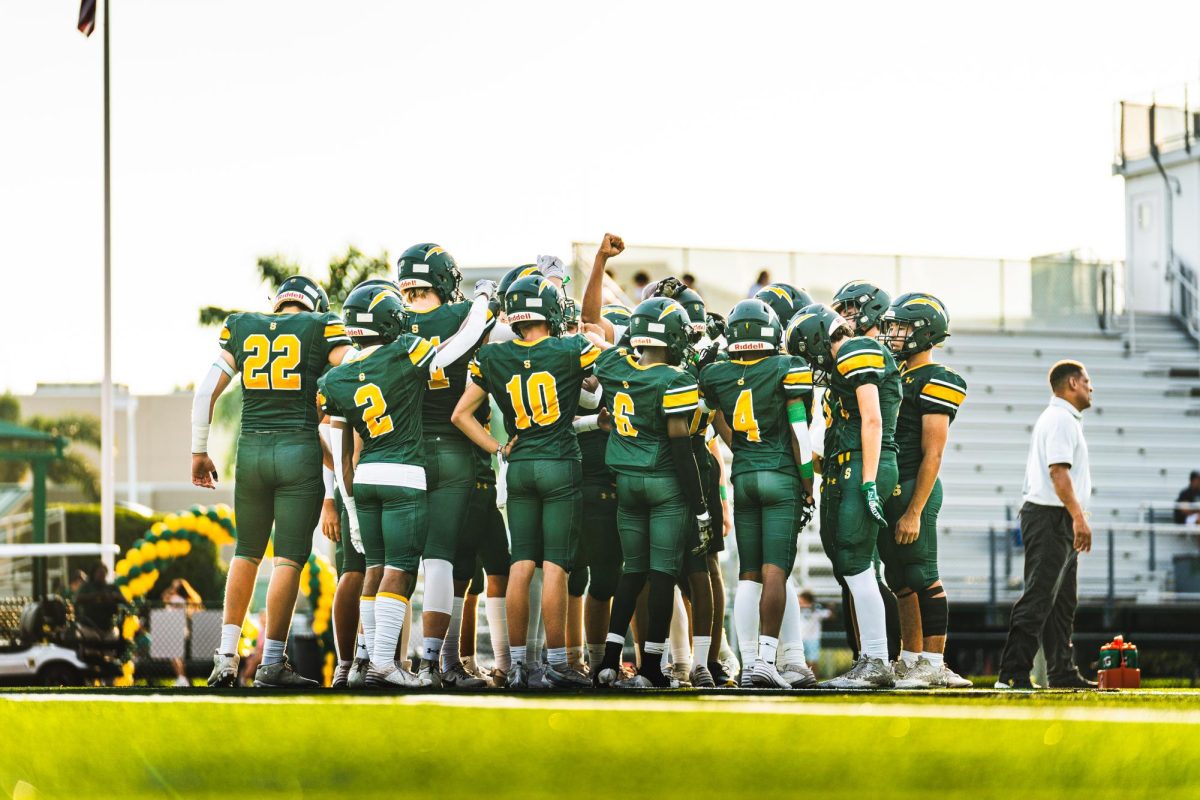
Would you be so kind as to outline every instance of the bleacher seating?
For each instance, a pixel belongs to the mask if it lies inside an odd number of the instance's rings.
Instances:
[[[1200,357],[1193,342],[1167,318],[1137,316],[1135,351],[1126,326],[1110,334],[1069,332],[1009,333],[958,330],[936,357],[961,373],[969,385],[968,399],[952,429],[942,474],[945,496],[939,539],[941,574],[952,595],[961,600],[988,600],[991,596],[990,541],[996,549],[996,601],[1009,603],[1020,590],[1023,552],[1015,533],[1030,431],[1050,396],[1045,375],[1058,359],[1074,358],[1085,362],[1095,386],[1094,405],[1084,416],[1095,490],[1091,503],[1094,548],[1080,558],[1080,596],[1102,599],[1109,595],[1109,531],[1112,539],[1112,592],[1115,599],[1155,602],[1189,598],[1173,591],[1172,556],[1197,552],[1200,536],[1170,523],[1168,511],[1191,470],[1200,468],[1200,397],[1192,395],[1200,381],[1169,377],[1170,368],[1198,366]],[[799,579],[822,594],[837,594],[814,527],[804,534]]]

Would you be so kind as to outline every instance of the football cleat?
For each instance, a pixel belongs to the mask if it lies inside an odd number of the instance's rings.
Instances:
[[[637,673],[631,677],[622,679],[617,681],[613,684],[614,688],[623,689],[651,689],[656,688],[652,681],[643,675]]]
[[[441,673],[434,662],[420,659],[420,664],[417,673],[418,684],[423,688],[431,688],[438,689],[442,688],[442,680]]]
[[[481,669],[473,656],[466,656],[462,658],[462,665],[465,672],[473,677],[487,681],[490,676]]]
[[[817,680],[811,668],[806,664],[783,664],[778,666],[778,672],[787,683],[794,689],[803,689],[814,688],[817,684]]]
[[[1039,685],[1034,683],[1028,676],[1017,678],[1010,678],[1006,680],[1001,676],[994,685],[993,688],[999,690],[1035,690],[1043,688]]]
[[[693,667],[689,676],[689,681],[692,687],[698,689],[709,689],[716,688],[717,685],[707,666],[702,664],[698,664]]]
[[[753,665],[742,668],[739,675],[738,688],[745,689],[753,689],[755,687],[751,679]]]
[[[505,684],[507,688],[514,690],[526,690],[530,688],[529,670],[523,662],[518,661],[513,663],[507,673]]]
[[[682,686],[690,684],[690,670],[682,665],[677,665],[673,663],[668,665],[667,669],[663,670],[663,674],[668,678],[677,682]]]
[[[792,688],[789,682],[784,679],[775,665],[758,659],[750,670],[750,680],[754,688],[785,689]]]
[[[494,668],[489,675],[492,685],[496,688],[507,688],[508,673],[506,671],[499,668]]]
[[[462,663],[459,663],[442,672],[440,676],[442,687],[469,690],[485,689],[488,683],[482,678],[478,678],[467,672]]]
[[[369,687],[380,689],[403,688],[417,688],[421,686],[418,676],[392,663],[379,668],[371,665],[366,676],[366,682]]]
[[[344,689],[348,688],[348,681],[351,665],[337,665],[331,683],[331,688],[336,689]]]
[[[306,678],[297,673],[286,657],[279,662],[268,665],[262,664],[257,668],[253,684],[257,688],[304,689],[311,689],[316,688],[320,685],[317,681]]]
[[[599,687],[613,687],[621,679],[618,670],[611,668],[602,668],[596,674],[594,680],[595,685]]]
[[[941,673],[941,685],[943,688],[956,689],[966,689],[973,688],[973,683],[969,680],[959,675],[943,663]]]
[[[844,674],[818,684],[818,688],[827,689],[890,689],[895,687],[895,674],[890,664],[884,659],[867,657],[865,654],[860,656],[851,669]]]
[[[941,676],[940,671],[930,662],[924,658],[918,658],[915,664],[909,666],[902,660],[898,661],[894,669],[895,675],[895,689],[925,689],[936,688],[940,686]]]
[[[238,676],[239,656],[235,654],[227,654],[215,653],[213,658],[214,668],[207,681],[209,687],[232,688],[237,686]]]
[[[590,688],[591,680],[581,673],[569,667],[558,669],[551,665],[547,665],[543,674],[543,679],[548,688],[565,689],[575,689]]]
[[[1086,679],[1077,668],[1073,672],[1061,677],[1048,678],[1049,688],[1058,689],[1094,689],[1098,686],[1097,682]]]
[[[359,658],[355,658],[351,664],[347,679],[347,689],[362,689],[366,688],[366,678],[370,665],[369,659]]]
[[[730,673],[723,662],[715,661],[710,661],[708,665],[708,669],[717,687],[724,688],[735,688],[739,685],[737,681]]]

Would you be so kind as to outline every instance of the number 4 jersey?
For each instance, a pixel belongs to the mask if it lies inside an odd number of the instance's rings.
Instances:
[[[505,427],[510,439],[518,437],[509,457],[510,461],[542,459],[581,459],[581,453],[573,427],[573,420],[583,382],[601,351],[582,335],[571,335],[559,338],[546,337],[529,343],[519,339],[483,345],[470,365],[468,373],[474,382],[494,397],[503,414]]]
[[[428,366],[436,351],[429,340],[403,333],[398,339],[385,345],[376,345],[355,353],[321,377],[319,398],[326,414],[346,419],[363,440],[359,463],[382,463],[424,466],[425,460],[422,444],[422,403],[429,377]]]
[[[220,346],[232,355],[241,374],[243,397],[241,428],[245,431],[265,432],[316,429],[320,416],[316,400],[318,379],[327,367],[330,354],[337,347],[351,343],[341,319],[332,313],[299,312],[278,314],[258,313],[236,313],[229,316],[220,332]]]

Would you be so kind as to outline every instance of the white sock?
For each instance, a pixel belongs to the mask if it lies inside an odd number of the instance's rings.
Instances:
[[[901,650],[899,657],[906,666],[911,667],[915,665],[921,654],[919,653],[906,650]]]
[[[399,656],[399,660],[406,669],[410,653],[410,641],[413,617],[411,601],[406,604],[406,611],[398,650]]]
[[[869,569],[856,575],[844,577],[854,601],[854,610],[860,636],[862,653],[871,658],[888,659],[888,645],[884,604],[879,592],[878,583],[873,570]]]
[[[663,648],[660,659],[660,671],[666,673],[670,665],[670,650],[667,646],[667,642],[663,642]],[[653,651],[647,650],[648,653]]]
[[[464,597],[455,597],[452,602],[452,607],[448,629],[440,651],[441,667],[443,671],[461,663],[460,650],[460,641],[462,617],[464,604]]]
[[[758,658],[768,664],[775,665],[779,643],[779,638],[764,635],[759,637]]]
[[[369,660],[370,656],[370,652],[367,648],[365,635],[359,632],[356,636],[356,650],[355,657],[358,659],[365,659]]]
[[[671,652],[671,658],[675,666],[690,671],[692,658],[689,633],[687,611],[678,588],[676,588],[674,598],[674,609],[670,626],[669,637]]]
[[[567,661],[570,666],[575,667],[579,667],[584,662],[584,647],[581,645],[567,648]]]
[[[505,597],[487,597],[485,601],[485,611],[488,623],[488,630],[496,667],[507,672],[511,665],[509,647],[509,640],[507,624],[506,601]]]
[[[363,630],[364,643],[369,657],[373,657],[376,625],[376,596],[361,596],[360,601],[360,618]]]
[[[647,656],[660,655],[666,655],[666,642],[650,642],[648,641],[644,643],[644,649]],[[665,665],[660,658],[660,666],[665,666]]]
[[[219,653],[226,655],[234,655],[238,653],[238,646],[241,636],[242,626],[235,624],[223,624],[222,628]]]
[[[926,651],[922,651],[921,656],[931,663],[934,668],[938,670],[941,670],[944,664],[944,653],[934,653]]]
[[[423,648],[421,657],[423,662],[431,662],[436,666],[439,658],[443,643],[443,639],[425,636],[423,642]]]
[[[757,654],[759,619],[759,607],[762,591],[762,584],[753,581],[739,580],[734,599],[734,625],[743,667],[753,664]]]
[[[526,662],[527,654],[527,646],[523,645],[519,646],[509,646],[511,663],[513,664]]]
[[[695,636],[693,639],[693,650],[694,664],[706,666],[709,660],[709,651],[711,647],[711,636]]]
[[[348,668],[351,664],[351,660],[345,660],[339,659],[337,663],[338,667],[343,668]]]
[[[407,614],[408,606],[402,596],[381,592],[376,595],[374,614],[375,629],[371,660],[373,666],[381,669],[395,665],[397,647],[400,639],[405,618]]]
[[[286,641],[267,638],[264,643],[263,657],[261,663],[264,665],[272,665],[283,661]]]
[[[540,629],[541,625],[543,576],[543,569],[537,568],[531,581],[529,592],[529,618],[526,644],[528,651],[528,659],[527,664],[535,664],[540,663]]]
[[[587,647],[588,664],[594,669],[598,669],[603,660],[605,648],[605,644],[593,644],[589,643]]]
[[[558,647],[556,648],[547,648],[547,655],[549,664],[559,670],[564,669],[568,666],[567,647]]]
[[[789,578],[786,583],[785,590],[785,603],[780,632],[779,663],[791,666],[806,666],[806,662],[803,645],[801,624],[802,620],[798,597],[798,588],[795,584],[793,579]]]

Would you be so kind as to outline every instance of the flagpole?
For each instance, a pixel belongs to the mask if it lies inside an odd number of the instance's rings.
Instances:
[[[115,428],[112,373],[111,215],[110,88],[110,0],[97,0],[103,4],[103,128],[104,216],[104,254],[103,377],[101,387],[101,545],[115,544],[115,486]],[[109,570],[113,570],[114,558],[111,548],[105,548],[102,558]]]

